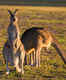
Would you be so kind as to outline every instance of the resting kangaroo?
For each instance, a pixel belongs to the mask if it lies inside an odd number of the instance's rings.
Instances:
[[[8,11],[10,15],[10,23],[8,27],[8,40],[5,44],[4,47],[3,52],[5,59],[7,67],[7,73],[5,74],[9,74],[8,62],[10,61],[10,62],[14,64],[14,66],[18,72],[20,72],[24,73],[23,66],[25,54],[24,48],[22,43],[20,39],[20,38],[19,34],[20,36],[18,24],[17,23],[18,21],[15,15],[16,15],[16,11],[18,10],[16,10],[12,13],[9,9]],[[10,56],[11,56],[11,57],[10,58]]]
[[[35,64],[38,68],[40,65],[40,52],[43,47],[47,50],[51,45],[54,47],[61,57],[66,64],[66,54],[61,50],[61,46],[59,45],[57,40],[53,37],[52,33],[45,28],[41,28],[33,27],[35,28],[31,28],[27,30],[23,33],[21,37],[21,42],[22,40],[26,53],[26,55],[28,55],[30,51],[31,54],[31,50],[33,52],[34,50],[34,56],[35,54],[34,59]],[[25,59],[26,61],[27,64],[27,59]]]

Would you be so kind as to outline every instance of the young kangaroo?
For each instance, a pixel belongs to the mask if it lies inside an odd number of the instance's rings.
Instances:
[[[24,73],[23,66],[25,54],[24,48],[22,43],[20,39],[20,38],[19,34],[20,36],[19,32],[19,28],[17,23],[17,19],[15,15],[17,10],[16,10],[12,13],[9,9],[8,11],[10,15],[10,23],[8,27],[8,40],[5,44],[4,47],[3,52],[5,59],[6,63],[7,67],[6,65],[7,69],[7,73],[5,74],[9,74],[8,62],[10,61],[10,62],[14,64],[14,66],[18,72],[20,72]],[[10,56],[12,57],[9,57]],[[10,59],[10,60],[9,61],[9,59]]]
[[[58,42],[49,31],[45,28],[41,28],[33,27],[35,28],[31,28],[27,30],[23,33],[21,37],[21,42],[22,40],[26,53],[26,55],[28,55],[30,51],[31,54],[31,50],[33,52],[34,50],[34,56],[35,54],[34,58],[35,60],[34,61],[36,66],[39,67],[40,65],[40,52],[43,47],[47,50],[48,50],[48,48],[52,45],[57,51],[65,63],[66,63],[66,55],[61,49],[61,47],[58,43]],[[25,59],[26,61],[27,64],[27,59]]]

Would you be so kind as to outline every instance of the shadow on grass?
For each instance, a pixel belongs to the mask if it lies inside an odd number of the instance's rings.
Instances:
[[[2,69],[0,72],[0,76],[5,75],[6,74],[6,70],[3,71]],[[9,71],[12,73],[16,71],[15,69],[14,69]]]
[[[0,71],[0,75],[1,77],[4,73],[5,75],[5,71]]]
[[[39,7],[43,6],[54,7],[62,7],[66,6],[66,0],[65,2],[63,1],[59,2],[61,1],[58,2],[48,1],[28,1],[26,0],[22,1],[18,0],[20,1],[16,0],[17,1],[10,0],[12,1],[6,0],[6,3],[5,0],[2,1],[0,1],[0,5],[12,5],[25,6],[41,6]]]

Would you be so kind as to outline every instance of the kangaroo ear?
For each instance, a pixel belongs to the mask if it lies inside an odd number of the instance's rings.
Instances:
[[[13,13],[15,15],[18,10],[17,8]]]
[[[12,14],[12,13],[9,9],[8,12],[11,16]]]

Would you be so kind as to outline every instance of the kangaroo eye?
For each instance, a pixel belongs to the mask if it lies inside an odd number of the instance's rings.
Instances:
[[[15,21],[15,18],[12,20]]]

